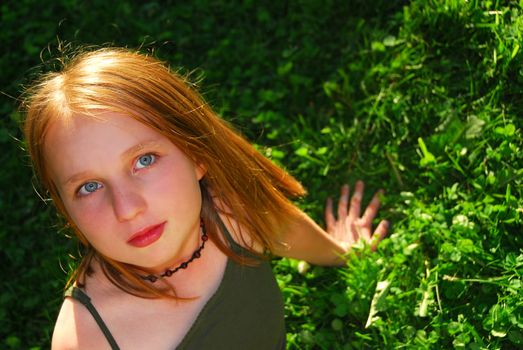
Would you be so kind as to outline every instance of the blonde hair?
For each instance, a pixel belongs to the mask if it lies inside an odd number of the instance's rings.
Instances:
[[[248,264],[249,260],[233,251],[220,231],[218,213],[232,216],[241,229],[240,235],[245,246],[245,233],[255,242],[270,251],[278,244],[277,229],[297,212],[289,198],[305,195],[304,189],[292,176],[263,156],[209,107],[186,80],[174,72],[164,63],[150,56],[125,49],[105,48],[80,54],[63,67],[61,71],[44,75],[28,92],[25,104],[26,117],[23,125],[27,147],[33,163],[34,171],[51,198],[60,214],[67,220],[86,249],[81,262],[67,284],[84,282],[93,258],[97,258],[110,281],[126,292],[143,297],[173,296],[164,289],[153,287],[141,279],[137,272],[127,265],[103,256],[92,247],[68,215],[55,184],[46,167],[44,148],[46,132],[53,120],[71,118],[75,115],[84,114],[97,110],[111,111],[127,115],[141,122],[167,137],[190,158],[205,168],[206,173],[200,184],[202,191],[202,216],[210,237],[225,254],[239,263]]]

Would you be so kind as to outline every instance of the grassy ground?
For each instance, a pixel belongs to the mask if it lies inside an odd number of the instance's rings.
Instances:
[[[223,117],[233,122],[270,158],[286,167],[305,184],[311,194],[298,204],[320,221],[324,198],[337,192],[340,183],[365,179],[369,193],[381,187],[387,191],[381,216],[394,222],[391,234],[374,254],[361,247],[356,248],[358,256],[349,257],[347,268],[329,269],[314,267],[304,270],[297,262],[284,259],[273,264],[286,301],[288,349],[332,349],[399,348],[514,349],[523,346],[523,296],[522,179],[523,47],[523,7],[515,1],[365,1],[239,2],[195,1],[183,4],[121,1],[118,6],[106,1],[64,1],[49,3],[32,1],[9,2],[0,6],[3,50],[0,60],[1,86],[0,105],[1,188],[0,203],[0,325],[0,347],[10,349],[47,348],[65,276],[59,265],[68,266],[67,254],[76,250],[56,226],[52,210],[38,200],[31,187],[31,174],[19,143],[17,100],[21,87],[35,74],[54,65],[50,59],[60,52],[56,37],[68,43],[101,44],[154,47],[159,56],[204,78],[202,87],[206,97]],[[34,69],[41,57],[49,63]]]

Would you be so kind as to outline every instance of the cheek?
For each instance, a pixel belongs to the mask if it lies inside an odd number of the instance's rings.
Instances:
[[[201,209],[201,194],[198,180],[190,169],[177,167],[169,171],[159,172],[160,175],[156,176],[154,180],[150,181],[148,185],[149,189],[148,194],[151,196],[147,199],[151,206],[168,206],[175,210],[183,212],[192,211]]]
[[[65,207],[70,219],[74,223],[81,233],[87,240],[92,241],[101,230],[103,227],[107,227],[110,223],[108,215],[110,211],[102,200],[90,200],[90,199],[80,203],[65,203]]]

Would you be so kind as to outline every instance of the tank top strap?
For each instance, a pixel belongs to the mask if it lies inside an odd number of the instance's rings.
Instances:
[[[233,251],[238,254],[247,256],[251,258],[260,258],[241,245],[234,239],[221,219],[219,215],[216,215],[217,219],[218,226],[227,242],[230,246]]]
[[[103,333],[110,345],[112,350],[120,350],[120,349],[116,341],[98,312],[92,303],[88,295],[79,288],[75,286],[72,286],[63,294],[67,297],[71,297],[79,302],[84,305],[93,317],[99,327]]]

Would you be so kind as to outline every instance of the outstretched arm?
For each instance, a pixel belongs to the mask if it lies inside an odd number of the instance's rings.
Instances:
[[[364,182],[358,181],[355,186],[354,193],[349,203],[350,190],[348,185],[344,185],[341,190],[341,194],[337,209],[337,218],[333,212],[333,203],[331,197],[327,201],[325,212],[326,230],[324,230],[318,225],[306,214],[300,211],[282,230],[281,239],[282,244],[277,246],[273,254],[303,260],[319,265],[341,265],[345,263],[343,257],[359,239],[364,239],[374,250],[377,245],[385,236],[388,230],[388,222],[383,220],[379,223],[373,233],[372,228],[372,222],[375,217],[380,206],[379,196],[381,191],[375,194],[367,208],[361,216],[361,201],[363,196]]]

